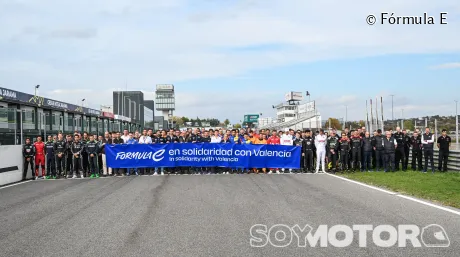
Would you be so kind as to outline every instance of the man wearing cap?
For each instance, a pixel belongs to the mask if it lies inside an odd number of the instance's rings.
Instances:
[[[320,168],[320,163],[321,165],[322,171],[324,174],[326,169],[325,165],[325,161],[326,149],[327,138],[325,134],[323,129],[321,129],[319,133],[315,138],[315,143],[317,158],[316,173],[318,173]]]

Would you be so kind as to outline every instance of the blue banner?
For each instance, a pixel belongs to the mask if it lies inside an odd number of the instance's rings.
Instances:
[[[105,147],[107,166],[113,168],[130,168],[153,167],[220,167],[243,168],[287,168],[300,169],[301,148],[297,146],[267,145],[249,145],[230,144],[176,143],[174,144],[138,144],[116,145],[106,145]]]

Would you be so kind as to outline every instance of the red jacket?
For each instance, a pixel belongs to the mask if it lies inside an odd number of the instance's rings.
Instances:
[[[267,144],[275,145],[279,145],[280,143],[280,138],[276,136],[270,136],[267,141]]]
[[[36,142],[34,143],[35,151],[35,155],[45,155],[45,145],[43,141],[42,142],[38,143],[40,142]]]

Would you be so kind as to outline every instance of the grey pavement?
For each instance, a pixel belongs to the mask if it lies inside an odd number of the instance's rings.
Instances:
[[[460,216],[345,181],[326,175],[252,175],[237,175],[133,177],[44,181],[35,181],[7,188],[0,189],[0,256],[187,256],[390,256],[460,256]],[[373,245],[371,232],[367,237],[368,247],[359,247],[357,232],[350,247],[340,248],[329,245],[325,247],[297,247],[297,238],[287,247],[281,248],[270,246],[255,248],[250,246],[250,228],[256,224],[264,224],[269,227],[275,224],[298,225],[309,225],[315,229],[320,225],[339,225],[370,224],[374,226],[385,224],[395,225],[414,224],[421,228],[431,224],[439,224],[445,229],[451,243],[448,248],[414,248],[411,244],[406,248],[393,247],[384,248]],[[344,238],[340,232],[338,238]]]

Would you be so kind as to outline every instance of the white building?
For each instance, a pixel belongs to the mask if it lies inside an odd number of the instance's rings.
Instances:
[[[314,101],[309,102],[301,103],[303,99],[300,92],[290,92],[286,94],[286,102],[281,103],[273,107],[276,111],[276,120],[269,123],[263,125],[259,124],[259,129],[273,129],[282,130],[287,128],[297,130],[312,129],[316,129],[321,128],[322,124],[321,116],[316,107]]]

